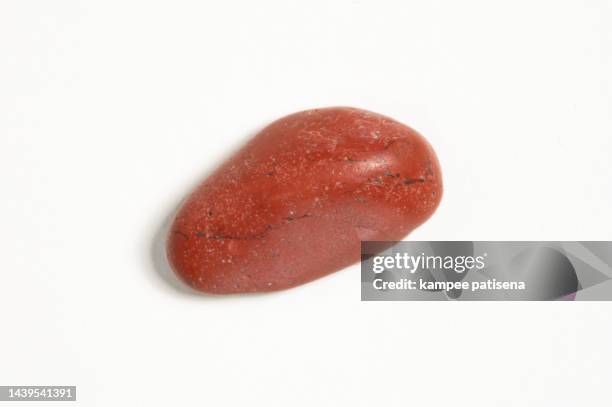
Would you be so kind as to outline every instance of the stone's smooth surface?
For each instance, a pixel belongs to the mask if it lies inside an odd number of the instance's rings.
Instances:
[[[270,291],[297,286],[345,267],[360,260],[360,240],[399,240],[430,217],[438,205],[442,194],[442,180],[437,158],[427,141],[412,129],[390,118],[360,109],[338,107],[304,111],[284,117],[265,128],[202,183],[185,201],[176,216],[168,236],[167,255],[172,267],[181,279],[197,290],[217,294]]]

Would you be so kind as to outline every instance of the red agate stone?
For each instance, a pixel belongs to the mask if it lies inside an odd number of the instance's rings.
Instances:
[[[182,280],[197,290],[218,294],[270,291],[295,287],[360,261],[360,240],[400,240],[432,215],[439,203],[443,191],[439,164],[434,152],[426,140],[414,130],[388,117],[356,108],[337,107],[303,111],[284,117],[266,127],[197,187],[180,208],[171,227],[167,242],[167,255],[172,268]]]

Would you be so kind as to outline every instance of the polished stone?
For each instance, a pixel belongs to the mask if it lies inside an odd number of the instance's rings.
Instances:
[[[414,130],[386,116],[354,108],[337,107],[303,111],[284,117],[266,127],[198,186],[182,205],[175,218],[167,239],[167,255],[173,269],[182,280],[197,290],[218,294],[270,291],[294,287],[343,268],[360,260],[360,240],[400,240],[430,217],[439,204],[442,192],[442,180],[438,160],[429,143]]]

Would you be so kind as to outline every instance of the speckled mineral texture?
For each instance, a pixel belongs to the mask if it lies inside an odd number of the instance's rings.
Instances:
[[[168,237],[167,252],[172,268],[181,279],[197,290],[218,294],[270,291],[294,287],[338,270],[360,260],[360,240],[400,240],[432,215],[439,203],[442,192],[441,172],[435,153],[425,139],[414,130],[390,118],[360,109],[338,107],[303,111],[284,117],[265,128],[211,175],[186,199],[175,218]]]

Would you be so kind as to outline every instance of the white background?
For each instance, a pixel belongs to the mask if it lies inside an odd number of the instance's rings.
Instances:
[[[360,107],[389,115],[421,131],[437,150],[444,172],[445,196],[436,215],[408,238],[418,240],[611,240],[612,172],[612,5],[609,1],[240,1],[54,1],[2,0],[0,14],[0,384],[29,385],[43,384],[78,385],[78,405],[319,406],[526,406],[609,406],[612,377],[612,303],[361,303],[358,267],[353,267],[307,285],[271,295],[212,297],[192,295],[174,285],[163,266],[161,244],[164,223],[184,196],[197,182],[267,122],[300,109],[338,105]]]

